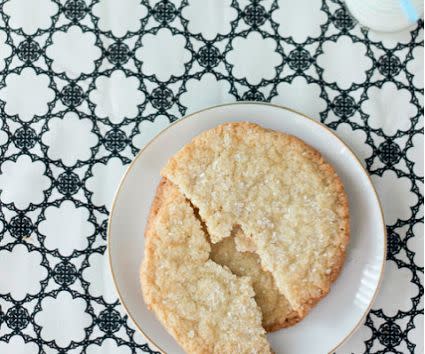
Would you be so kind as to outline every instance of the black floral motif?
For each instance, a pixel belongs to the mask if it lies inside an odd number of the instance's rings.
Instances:
[[[265,99],[264,95],[260,92],[254,89],[251,90],[246,92],[245,92],[243,96],[243,100],[250,101],[264,101]]]
[[[400,251],[401,247],[401,242],[399,237],[396,233],[391,230],[388,233],[387,245],[388,257],[388,258],[392,258],[393,257]]]
[[[57,187],[60,193],[61,193],[67,196],[70,196],[78,192],[79,189],[81,184],[78,175],[72,172],[68,171],[64,172],[65,173],[60,174],[57,180]]]
[[[352,18],[347,12],[345,8],[339,8],[335,13],[333,17],[333,21],[336,27],[341,30],[349,30],[353,28],[355,24],[353,19]]]
[[[99,233],[105,241],[107,237],[107,221],[105,221],[107,220],[103,221],[99,228]]]
[[[126,63],[128,61],[129,57],[129,49],[128,47],[125,43],[119,42],[115,43],[114,43],[108,47],[107,54],[108,60],[112,63],[118,65],[122,65]]]
[[[86,15],[88,10],[87,9],[85,2],[82,0],[69,0],[65,3],[64,8],[64,13],[67,18],[73,21],[77,21],[83,19]]]
[[[401,64],[399,58],[393,55],[389,54],[390,55],[384,55],[379,58],[378,64],[378,68],[381,73],[382,74],[388,77],[395,76],[401,71]]]
[[[124,132],[118,129],[113,129],[107,133],[104,140],[104,143],[107,150],[116,153],[121,151],[127,146],[128,142],[128,140]]]
[[[159,110],[164,110],[169,108],[172,106],[174,97],[173,96],[173,92],[169,89],[165,87],[161,86],[153,90],[153,91],[151,95],[151,101],[153,106]]]
[[[341,94],[335,98],[331,104],[331,108],[332,108],[336,115],[342,118],[346,118],[350,117],[355,113],[356,109],[356,104],[353,98],[345,94]]]
[[[14,330],[22,330],[28,326],[29,322],[29,316],[28,311],[24,308],[18,305],[16,306],[11,308],[7,311],[6,316],[6,323],[8,327]]]
[[[37,138],[36,132],[31,128],[27,126],[18,129],[15,133],[12,139],[13,139],[15,145],[19,148],[23,150],[28,150],[32,148],[36,144]]]
[[[156,4],[152,12],[153,16],[155,20],[164,25],[171,21],[176,17],[177,13],[175,6],[170,1],[166,0],[162,0]]]
[[[219,64],[220,60],[220,53],[218,49],[212,45],[208,44],[202,47],[201,47],[197,55],[197,59],[202,67],[208,68],[209,69],[213,68]]]
[[[290,52],[288,64],[289,64],[290,68],[296,71],[302,71],[306,70],[310,67],[312,60],[310,56],[309,52],[301,48],[298,48]]]
[[[99,316],[99,318],[97,322],[100,329],[104,332],[110,334],[115,332],[119,330],[120,329],[122,320],[120,314],[115,310],[109,309],[105,309]]]
[[[398,162],[401,158],[401,152],[400,148],[397,144],[390,140],[387,140],[380,145],[378,149],[379,157],[384,164],[392,165]]]
[[[17,50],[17,54],[20,60],[21,60],[27,63],[31,63],[35,61],[39,58],[41,54],[41,50],[39,44],[31,39],[27,39],[19,44],[19,46]]]
[[[73,284],[76,280],[77,276],[77,272],[75,266],[72,264],[66,261],[65,261],[56,265],[53,271],[53,277],[56,282],[60,285],[65,286],[69,286]]]
[[[83,99],[83,91],[81,87],[76,84],[72,83],[64,87],[60,95],[60,98],[65,105],[71,108],[77,107],[78,106],[82,103]]]
[[[30,236],[33,230],[33,225],[31,219],[21,214],[12,218],[12,219],[9,225],[9,231],[14,238],[19,239]]]
[[[248,24],[253,27],[258,27],[262,25],[267,19],[267,15],[266,11],[262,5],[258,4],[249,4],[245,9],[242,15],[247,24]]]
[[[400,327],[395,323],[390,321],[383,324],[379,327],[378,333],[378,338],[380,342],[388,348],[392,348],[400,344],[400,343],[402,339],[402,333]]]

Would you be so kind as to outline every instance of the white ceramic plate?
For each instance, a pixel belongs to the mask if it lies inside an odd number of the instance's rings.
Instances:
[[[346,261],[341,274],[333,286],[329,295],[320,302],[302,322],[288,329],[284,329],[268,335],[269,340],[276,353],[295,354],[322,354],[331,352],[343,343],[355,330],[369,309],[376,294],[382,276],[386,250],[385,226],[378,198],[370,179],[358,160],[346,145],[333,133],[321,124],[298,113],[284,108],[266,104],[240,103],[214,107],[195,113],[178,121],[160,133],[138,154],[123,177],[114,200],[108,228],[108,248],[111,272],[121,301],[132,320],[145,337],[162,351],[171,354],[184,353],[144,303],[139,284],[139,267],[143,257],[145,224],[152,200],[160,177],[159,172],[169,158],[194,137],[203,131],[229,121],[251,121],[266,127],[295,135],[314,147],[335,167],[344,184],[349,197],[351,220],[351,238]]]

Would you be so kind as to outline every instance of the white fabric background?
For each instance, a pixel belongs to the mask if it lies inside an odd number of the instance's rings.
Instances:
[[[0,353],[81,353],[131,353],[149,351],[142,336],[136,332],[117,301],[106,263],[105,250],[105,226],[112,198],[120,177],[135,154],[158,132],[183,115],[211,105],[245,99],[269,101],[295,109],[325,123],[353,148],[370,172],[383,204],[389,237],[389,254],[382,288],[367,321],[337,353],[419,353],[423,352],[423,30],[417,27],[394,34],[379,34],[362,29],[345,13],[341,2],[311,0],[253,1],[209,0],[205,1],[73,0],[0,0]]]

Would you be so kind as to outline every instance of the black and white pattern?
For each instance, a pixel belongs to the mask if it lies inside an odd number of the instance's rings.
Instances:
[[[335,131],[354,149],[370,173],[382,200],[388,230],[388,258],[386,272],[380,293],[364,324],[337,353],[422,353],[423,346],[423,21],[410,30],[394,34],[378,34],[361,28],[338,0],[219,0],[160,0],[0,0],[0,353],[130,353],[153,352],[125,315],[114,291],[105,256],[107,218],[114,192],[121,175],[134,156],[157,132],[184,115],[209,105],[240,100],[267,101],[291,107],[319,120]]]

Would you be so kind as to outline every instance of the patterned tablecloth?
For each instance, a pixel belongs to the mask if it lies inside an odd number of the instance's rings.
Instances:
[[[0,0],[0,353],[139,353],[152,351],[124,313],[113,288],[105,255],[107,218],[115,188],[126,167],[141,147],[163,128],[188,113],[210,105],[241,100],[269,101],[296,109],[322,122],[335,131],[354,149],[370,173],[382,200],[388,232],[388,253],[385,276],[379,296],[362,326],[337,353],[423,353],[423,21],[409,31],[392,34],[380,34],[363,29],[347,13],[340,1],[286,0],[184,0],[180,1],[98,0]]]

